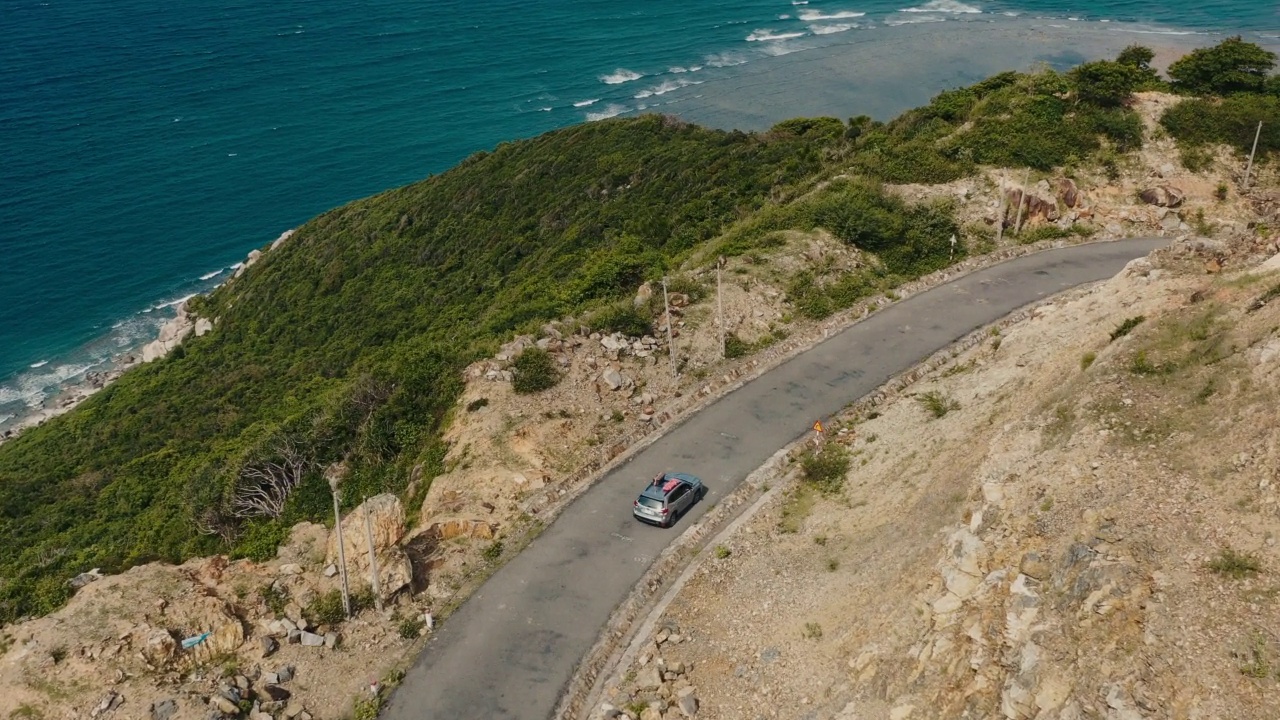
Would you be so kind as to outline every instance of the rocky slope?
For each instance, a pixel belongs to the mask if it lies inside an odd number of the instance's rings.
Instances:
[[[1231,243],[1184,241],[1133,264],[1111,282],[1040,307],[1025,322],[992,330],[990,338],[885,404],[841,418],[833,440],[847,447],[853,461],[841,491],[824,496],[792,476],[785,496],[763,506],[745,527],[705,552],[698,572],[664,612],[634,665],[619,670],[603,713],[651,719],[685,717],[693,706],[698,718],[1275,718],[1280,662],[1276,487],[1280,445],[1275,413],[1280,356],[1280,258],[1233,274],[1217,274],[1219,264],[1256,265],[1266,238]]]

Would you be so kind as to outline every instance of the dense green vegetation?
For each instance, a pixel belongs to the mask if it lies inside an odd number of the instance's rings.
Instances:
[[[858,146],[853,165],[862,173],[895,183],[944,183],[975,172],[977,165],[1023,166],[1047,170],[1081,160],[1105,146],[1123,152],[1141,145],[1142,126],[1137,114],[1120,104],[1134,91],[1154,83],[1147,50],[1135,47],[1124,51],[1118,60],[1090,63],[1065,75],[1047,69],[1029,74],[1006,72],[966,88],[943,92],[924,107],[906,113],[888,124],[880,125],[858,117],[851,122]]]
[[[114,573],[137,563],[219,552],[268,558],[294,522],[328,517],[330,498],[323,470],[341,460],[349,470],[340,492],[346,507],[380,491],[399,492],[412,512],[441,468],[446,449],[439,438],[462,389],[461,369],[518,332],[535,332],[547,321],[574,314],[596,330],[651,333],[656,305],[634,306],[635,289],[696,258],[763,250],[782,242],[783,230],[823,230],[869,255],[856,273],[819,265],[791,278],[788,297],[802,315],[821,318],[867,296],[965,257],[965,243],[952,250],[949,237],[962,234],[948,204],[909,205],[879,182],[939,182],[973,173],[982,163],[1047,169],[1138,146],[1142,124],[1123,102],[1130,91],[1157,83],[1144,48],[1129,48],[1117,58],[1069,72],[1004,73],[971,87],[953,90],[887,124],[860,117],[846,124],[832,118],[797,118],[759,134],[711,131],[659,115],[582,125],[478,153],[447,173],[322,214],[239,278],[192,304],[200,316],[217,319],[215,332],[188,341],[166,359],[133,370],[78,408],[0,447],[0,624],[56,608],[70,594],[66,579],[91,567]],[[1207,102],[1217,121],[1171,115],[1165,126],[1186,142],[1233,142],[1261,108],[1274,116],[1276,98],[1252,92]],[[521,391],[537,392],[555,383],[558,372],[545,353],[525,352],[512,368]],[[675,277],[671,289],[697,300],[705,289]],[[735,336],[734,352],[751,350]]]
[[[1169,66],[1172,89],[1202,96],[1190,98],[1168,110],[1160,122],[1189,152],[1184,152],[1184,162],[1190,166],[1204,165],[1209,158],[1195,151],[1206,144],[1225,144],[1242,153],[1251,152],[1260,121],[1263,129],[1258,139],[1258,155],[1265,157],[1280,150],[1280,76],[1269,75],[1276,65],[1276,54],[1235,37],[1227,39],[1215,47],[1197,50]]]

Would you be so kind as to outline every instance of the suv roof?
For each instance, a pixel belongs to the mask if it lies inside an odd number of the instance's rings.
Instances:
[[[642,492],[641,496],[660,500],[664,500],[669,494],[681,485],[693,485],[690,477],[682,473],[667,473],[664,478],[664,482],[662,488],[656,487],[651,481]]]

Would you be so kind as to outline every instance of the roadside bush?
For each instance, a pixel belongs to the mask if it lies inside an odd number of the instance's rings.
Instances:
[[[825,494],[838,492],[842,487],[851,465],[851,460],[848,450],[843,446],[833,442],[825,444],[820,452],[807,451],[799,458],[804,482]]]
[[[944,417],[952,411],[960,409],[960,403],[947,395],[939,391],[930,391],[920,395],[915,399],[936,419],[940,419]]]
[[[1219,100],[1190,98],[1170,108],[1160,119],[1161,124],[1180,145],[1194,147],[1207,144],[1226,144],[1238,152],[1246,154],[1251,151],[1259,121],[1263,124],[1261,134],[1258,138],[1258,155],[1264,156],[1280,151],[1280,97],[1268,95],[1235,95]],[[1193,169],[1186,161],[1186,149],[1183,150],[1184,164]]]
[[[425,626],[425,623],[420,616],[416,616],[404,619],[398,624],[398,632],[401,638],[409,640],[417,638]]]
[[[609,305],[593,314],[590,319],[590,325],[593,330],[604,333],[620,332],[625,335],[635,337],[647,335],[652,332],[652,322],[650,317],[641,309],[635,307],[633,302],[628,300]],[[661,289],[655,293],[657,298],[658,306],[661,307]]]
[[[303,615],[309,620],[317,624],[336,625],[346,620],[341,591],[336,589],[317,596],[304,610]]]
[[[539,347],[528,347],[513,362],[513,389],[520,394],[529,394],[543,391],[555,386],[561,380],[561,375],[549,353]]]

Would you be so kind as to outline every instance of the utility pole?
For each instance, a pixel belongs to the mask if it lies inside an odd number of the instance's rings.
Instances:
[[[717,318],[721,356],[722,361],[726,356],[725,333],[723,310],[722,291],[722,270],[726,262],[725,256],[719,256],[717,263]]]
[[[338,553],[342,595],[345,617],[350,620],[351,614],[351,606],[347,570],[345,562],[345,548],[342,531],[342,525],[340,513],[340,502],[338,488],[341,479],[343,468],[339,463],[329,467],[325,474],[332,491],[335,519],[335,529],[337,536]]]
[[[1024,173],[1024,177],[1014,229],[1015,235],[1020,235],[1020,231],[1024,208],[1028,201],[1028,196],[1027,185],[1029,181],[1030,168]]]
[[[1002,241],[1007,211],[1007,201],[1006,192],[1002,181],[998,184],[999,198],[999,207],[997,215],[996,240],[997,248]]]
[[[1243,185],[1244,190],[1248,189],[1251,173],[1263,123],[1260,120],[1257,130],[1255,134],[1255,138],[1249,158]]]
[[[662,282],[668,341],[669,346],[673,377],[678,379],[678,371],[676,363],[676,352],[673,340],[673,321],[668,297],[667,282],[667,277],[663,275]]]
[[[381,613],[384,609],[380,591],[379,573],[371,521],[371,514],[367,496],[363,501],[364,515],[370,560],[371,582],[376,608]]]

